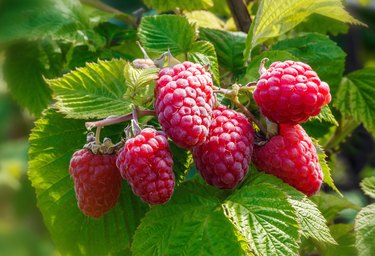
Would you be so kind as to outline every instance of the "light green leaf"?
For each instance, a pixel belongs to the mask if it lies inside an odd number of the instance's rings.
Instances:
[[[148,16],[143,18],[138,30],[138,36],[143,46],[147,50],[162,53],[170,50],[175,56],[189,51],[192,44],[196,37],[195,30],[185,17],[172,15],[160,15],[158,16]]]
[[[271,50],[269,51],[265,51],[261,53],[261,54],[254,57],[249,64],[247,68],[246,72],[244,76],[241,80],[241,84],[246,84],[249,82],[255,81],[259,79],[260,75],[258,71],[259,71],[260,64],[262,60],[262,59],[267,58],[269,59],[268,63],[266,64],[267,68],[272,62],[278,61],[282,61],[291,60],[297,61],[298,59],[290,53],[286,51]]]
[[[281,180],[271,175],[255,172],[257,173],[252,173],[250,185],[256,184],[261,186],[263,184],[270,184],[286,193],[288,195],[287,200],[295,210],[298,222],[301,227],[302,235],[307,238],[312,238],[321,243],[337,244],[332,237],[326,223],[326,220],[315,204],[308,198],[303,194],[287,184],[282,182]]]
[[[96,118],[104,118],[113,115],[122,115],[130,111],[130,102],[125,100],[123,96],[126,90],[126,85],[123,72],[126,61],[122,60],[114,60],[108,61],[100,61],[97,63],[87,63],[85,67],[76,69],[60,78],[46,81],[51,87],[54,93],[54,96],[57,101],[56,105],[59,111],[65,114],[69,118],[77,118],[81,119]]]
[[[314,33],[309,33],[304,35],[281,41],[272,46],[271,50],[282,50],[287,51],[298,58],[300,60],[310,65],[317,73],[321,79],[329,84],[332,96],[336,95],[344,69],[345,61],[345,52],[334,42],[325,35]]]
[[[21,106],[26,108],[33,114],[37,116],[44,110],[51,101],[51,91],[43,79],[43,75],[48,75],[49,71],[45,65],[49,65],[52,68],[59,63],[56,59],[55,62],[51,62],[47,59],[42,61],[41,58],[43,51],[41,42],[36,41],[34,42],[28,42],[15,44],[8,48],[6,52],[6,58],[3,69],[5,80],[12,95]],[[53,56],[54,52],[47,52],[49,57]],[[51,73],[55,73],[53,70]]]
[[[375,98],[372,96],[375,95],[375,68],[366,68],[364,69],[358,70],[351,73],[344,77],[341,83],[336,99],[336,107],[340,110],[344,117],[352,117],[358,122],[362,122],[366,128],[375,136]]]
[[[319,250],[323,256],[338,256],[336,255],[345,256],[354,256],[358,255],[355,245],[355,237],[353,224],[335,224],[330,226],[330,231],[335,240],[337,241],[337,245],[329,244],[319,245]]]
[[[124,96],[125,99],[134,103],[138,106],[146,107],[150,107],[150,105],[153,101],[154,93],[154,87],[155,81],[158,77],[159,68],[138,69],[133,67],[130,63],[126,63],[124,70],[124,75],[127,87],[126,92]]]
[[[185,17],[186,16],[190,23],[195,24],[199,27],[205,28],[218,29],[223,29],[225,25],[224,21],[221,20],[221,19],[211,12],[202,10],[198,10],[200,11],[184,12]]]
[[[182,10],[192,11],[193,10],[204,10],[208,8],[213,6],[213,1],[211,0],[144,0],[144,3],[150,7],[154,8],[160,12],[173,11],[177,9],[178,8]]]
[[[229,32],[220,30],[201,28],[199,33],[199,37],[210,42],[214,45],[217,55],[220,67],[223,67],[233,72],[237,72],[241,71],[244,67],[243,54],[243,50],[245,46],[246,34],[239,32]]]
[[[372,204],[365,207],[360,211],[356,217],[355,221],[356,241],[356,245],[360,256],[375,256],[375,245],[374,241],[375,235],[375,204]]]
[[[193,62],[195,63],[199,63],[203,65],[209,64],[209,70],[213,77],[213,79],[219,86],[220,82],[219,77],[218,62],[214,46],[209,42],[205,41],[197,41],[192,44],[192,48],[189,51],[187,57],[188,55],[188,60]]]
[[[318,141],[314,141],[314,145],[316,149],[317,155],[318,153],[319,162],[322,168],[323,177],[323,181],[334,190],[341,196],[343,196],[340,191],[339,191],[335,185],[333,180],[331,176],[331,171],[326,161],[326,155],[323,148],[316,142]]]
[[[356,24],[362,24],[347,13],[344,9],[341,0],[306,0],[304,1],[296,0],[276,1],[270,0],[261,1],[255,18],[248,34],[245,53],[245,59],[248,58],[253,48],[271,38],[279,36],[290,30],[303,21],[309,16],[314,13],[329,17],[341,21]]]
[[[320,122],[325,121],[332,124],[336,126],[340,126],[339,125],[337,121],[331,111],[331,110],[328,105],[324,105],[321,109],[321,113],[318,115],[310,118],[309,120],[319,120]]]
[[[235,233],[234,228],[228,219],[227,220],[220,206],[221,202],[220,197],[223,197],[223,193],[211,187],[199,183],[195,181],[190,181],[182,184],[176,189],[172,198],[167,204],[153,207],[146,215],[143,219],[135,234],[132,249],[134,256],[183,255],[245,255],[241,248]]]
[[[358,210],[359,208],[358,206],[354,204],[344,197],[339,196],[322,192],[320,192],[320,193],[310,198],[318,207],[318,208],[328,222],[332,222],[341,211],[347,209],[351,209]]]
[[[30,136],[29,163],[29,177],[36,192],[38,206],[41,211],[46,225],[57,247],[63,255],[129,255],[130,244],[135,230],[146,210],[147,206],[134,196],[129,186],[124,182],[118,205],[98,220],[86,216],[78,209],[72,180],[69,174],[69,162],[72,154],[86,142],[86,131],[83,120],[66,119],[60,114],[51,109],[46,112],[44,117],[38,120]],[[118,142],[123,126],[119,125],[107,127],[102,131],[104,135]]]
[[[367,177],[369,178],[365,178],[360,184],[361,187],[365,194],[375,199],[375,177]]]
[[[223,207],[226,214],[241,235],[248,243],[248,250],[252,252],[256,255],[296,255],[298,251],[299,227],[295,210],[290,204],[287,199],[287,195],[283,192],[274,186],[266,183],[262,184],[257,184],[247,183],[235,192],[224,202]]]

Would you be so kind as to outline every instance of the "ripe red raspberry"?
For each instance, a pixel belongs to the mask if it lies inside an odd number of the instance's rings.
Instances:
[[[259,147],[255,146],[254,150],[253,161],[258,170],[266,172],[275,176],[309,196],[315,194],[320,188],[323,177],[322,171],[315,148],[310,138],[300,125],[292,126],[293,125],[279,124],[279,135],[274,136],[264,145]]]
[[[132,188],[134,193],[140,197],[141,199],[150,204],[161,204],[167,202],[172,196],[174,188],[174,174],[172,169],[173,165],[172,157],[167,139],[164,133],[151,128],[144,128],[140,134],[126,141],[124,148],[119,154],[116,163],[121,172],[122,177],[128,181]]]
[[[262,74],[254,92],[254,98],[262,113],[271,120],[277,123],[296,124],[305,122],[309,117],[318,115],[323,105],[328,104],[331,100],[330,90],[328,84],[320,80],[317,74],[313,71],[309,65],[301,62],[287,61],[283,62],[276,62],[272,63],[267,71]]]
[[[115,206],[120,195],[122,178],[119,171],[116,166],[116,155],[96,155],[87,149],[81,149],[74,153],[70,162],[70,174],[73,178],[75,190],[79,208],[85,214],[95,218],[99,218]]]
[[[247,173],[253,150],[254,130],[248,119],[241,113],[228,109],[224,106],[219,106],[213,110],[213,119],[210,126],[209,134],[206,141],[201,145],[193,148],[193,157],[198,170],[207,183],[216,187],[224,189],[229,189],[233,188],[242,181]]]
[[[208,134],[208,129],[211,119],[212,108],[214,103],[214,98],[212,90],[212,81],[211,76],[201,65],[188,62],[176,65],[172,68],[163,68],[159,73],[159,77],[156,84],[155,93],[155,108],[158,118],[158,120],[166,134],[179,146],[185,148],[190,148],[202,144],[205,140]]]

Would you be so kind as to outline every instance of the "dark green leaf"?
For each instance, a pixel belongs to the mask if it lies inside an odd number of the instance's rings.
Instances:
[[[355,71],[349,74],[343,79],[336,97],[336,107],[340,110],[344,117],[352,117],[358,122],[362,122],[366,128],[374,135],[375,133],[375,97],[374,99],[375,91],[375,68],[368,68]]]
[[[46,65],[50,65],[50,69],[59,64],[55,59],[56,63],[52,62],[50,63],[48,59],[40,59],[44,55],[41,42],[36,41],[34,42],[27,42],[15,44],[8,48],[6,52],[6,60],[4,64],[4,77],[12,95],[21,106],[27,108],[32,113],[37,116],[47,107],[51,100],[51,91],[43,79],[43,75],[48,75],[49,73],[55,73],[58,71],[51,70],[52,72],[49,71]],[[47,56],[53,56],[54,52],[47,52]]]
[[[353,224],[336,224],[330,226],[330,230],[332,235],[337,242],[337,245],[319,245],[320,249],[321,255],[326,256],[338,256],[336,255],[345,256],[354,256],[359,255],[355,246],[355,237]]]
[[[183,184],[177,188],[170,202],[164,205],[154,207],[146,214],[136,232],[132,246],[132,251],[135,256],[140,255],[144,256],[171,255],[245,255],[240,246],[235,233],[234,228],[230,222],[225,216],[220,206],[221,202],[219,198],[223,196],[222,192],[194,181],[190,181]]]
[[[243,53],[244,47],[245,49],[246,34],[239,32],[229,32],[221,30],[209,29],[201,27],[199,37],[210,42],[214,45],[218,57],[219,65],[232,72],[238,72],[244,68]]]
[[[30,136],[29,165],[29,177],[36,191],[38,204],[46,224],[58,249],[65,255],[98,255],[117,254],[128,255],[131,239],[136,228],[146,210],[147,206],[134,196],[128,185],[124,182],[120,200],[117,206],[98,220],[86,216],[78,209],[72,180],[69,174],[69,162],[74,151],[82,147],[86,140],[85,135],[86,131],[83,120],[64,119],[62,114],[58,114],[53,110],[48,110],[43,118],[39,119]],[[104,135],[118,142],[123,126],[111,126],[103,130]]]
[[[331,111],[331,110],[328,105],[324,105],[321,109],[321,113],[318,115],[310,118],[309,120],[319,120],[320,122],[325,121],[332,124],[336,126],[340,126],[339,125],[337,121]]]
[[[171,141],[169,142],[172,153],[174,165],[173,163],[173,170],[175,175],[176,183],[177,184],[182,183],[180,182],[184,181],[185,177],[190,170],[193,165],[193,161],[192,156],[190,151],[181,148]]]

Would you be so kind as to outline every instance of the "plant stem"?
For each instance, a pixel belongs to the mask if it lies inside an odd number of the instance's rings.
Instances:
[[[238,30],[243,32],[248,33],[249,30],[252,22],[251,18],[244,0],[227,0],[227,3],[229,7]]]
[[[358,127],[359,123],[351,119],[349,120],[343,120],[340,124],[336,129],[334,133],[327,143],[324,146],[325,151],[332,153],[348,135],[357,127]]]
[[[119,123],[130,120],[133,118],[133,113],[128,113],[128,114],[118,117],[111,117],[101,120],[93,122],[86,122],[85,125],[87,129],[90,129],[101,126],[99,127],[107,126]],[[156,114],[154,110],[137,110],[137,116],[142,116],[151,115],[155,116]]]

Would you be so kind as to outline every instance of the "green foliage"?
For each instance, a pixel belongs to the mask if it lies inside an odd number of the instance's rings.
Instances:
[[[340,126],[339,125],[337,121],[331,111],[331,110],[328,105],[326,105],[322,107],[321,112],[319,115],[310,118],[310,122],[312,120],[319,120],[320,122],[325,121],[336,126]]]
[[[131,110],[130,103],[123,97],[126,91],[127,85],[123,73],[126,62],[122,60],[114,60],[110,61],[100,61],[97,63],[87,63],[84,68],[80,68],[65,75],[61,78],[51,80],[47,80],[53,91],[57,101],[56,105],[59,111],[65,114],[69,118],[79,118],[83,119],[94,118],[103,118],[112,115],[122,115]]]
[[[375,255],[375,246],[374,242],[375,232],[375,204],[371,204],[363,208],[358,214],[355,221],[356,241],[356,245],[358,249],[359,256],[371,256]]]
[[[159,11],[160,12],[170,11],[174,10],[178,8],[182,10],[192,11],[193,10],[204,10],[208,8],[213,6],[213,1],[211,0],[144,0],[145,4]]]
[[[355,121],[362,122],[367,129],[374,135],[375,133],[375,100],[373,96],[375,93],[375,68],[366,68],[351,73],[344,77],[340,85],[339,91],[338,91],[335,104],[345,118],[353,117]]]
[[[332,235],[337,242],[337,245],[328,245],[320,246],[320,250],[323,256],[328,256],[338,256],[336,255],[345,256],[353,256],[358,255],[357,250],[355,246],[355,238],[353,224],[336,224],[330,226],[330,231]]]
[[[109,213],[97,220],[84,215],[78,208],[72,180],[69,174],[69,162],[74,151],[82,147],[85,142],[85,135],[86,131],[83,120],[66,119],[63,115],[58,113],[54,109],[46,110],[44,117],[37,121],[30,137],[29,161],[29,177],[37,193],[38,206],[42,213],[46,225],[60,251],[65,255],[85,255],[128,254],[133,233],[147,208],[132,192],[128,185],[124,183],[119,202]],[[117,139],[123,127],[119,126],[114,126],[103,131],[104,135],[113,139]]]
[[[225,25],[225,23],[218,17],[213,13],[208,11],[198,10],[199,11],[185,12],[184,13],[185,17],[186,16],[190,23],[195,24],[199,27],[204,28],[219,29],[223,29]]]
[[[238,255],[245,255],[238,243],[233,227],[222,211],[220,198],[224,194],[206,185],[202,185],[195,181],[188,181],[177,188],[172,199],[168,204],[154,207],[146,214],[136,232],[132,248],[133,254],[145,256],[152,255],[227,255],[231,254]]]
[[[202,28],[199,31],[199,37],[210,42],[214,45],[220,67],[224,68],[231,72],[236,73],[240,71],[244,68],[244,62],[242,57],[246,39],[246,34],[239,32],[230,32],[221,30]]]
[[[374,199],[375,199],[375,177],[368,177],[363,180],[360,185],[365,194]]]
[[[248,58],[253,48],[271,38],[277,37],[287,32],[303,21],[309,16],[314,13],[326,16],[340,21],[361,24],[360,22],[350,16],[344,9],[340,0],[307,0],[303,1],[295,0],[280,1],[264,0],[261,1],[254,21],[251,26],[247,39],[245,53],[245,58]]]
[[[185,180],[185,177],[190,170],[193,165],[193,160],[192,155],[190,151],[179,148],[176,144],[171,141],[169,141],[170,148],[172,152],[173,162],[173,169],[175,176],[175,180],[176,184],[179,184]]]
[[[282,50],[287,51],[298,58],[298,60],[302,61],[310,65],[317,73],[321,80],[326,82],[329,84],[332,96],[336,95],[337,89],[340,83],[344,68],[345,58],[345,54],[341,48],[337,46],[338,45],[327,37],[327,36],[315,33],[309,33],[296,37],[280,41],[273,45],[271,49],[276,50]]]
[[[4,77],[11,92],[13,97],[15,98],[20,105],[28,109],[33,115],[39,115],[47,106],[51,100],[51,91],[48,87],[43,79],[43,75],[58,75],[52,70],[48,70],[47,65],[51,68],[59,62],[53,59],[42,60],[40,57],[47,48],[43,49],[41,42],[37,41],[33,42],[16,44],[8,48],[6,52],[6,60],[4,64]],[[51,57],[53,56],[53,52],[46,52],[46,56]]]

